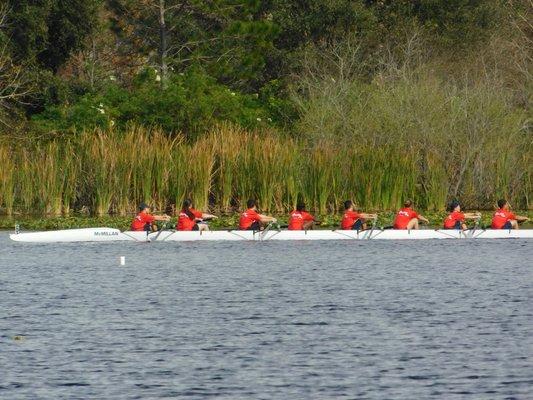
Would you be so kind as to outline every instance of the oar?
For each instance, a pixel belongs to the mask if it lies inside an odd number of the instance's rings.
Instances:
[[[271,222],[270,222],[263,231],[260,231],[260,235],[261,239],[265,236],[273,225],[275,223]]]
[[[472,231],[473,232],[479,227],[480,219],[481,218],[477,218],[475,221]]]
[[[464,236],[467,237],[467,233],[469,233],[472,238],[473,236],[475,231],[479,225],[479,220],[480,222],[481,217],[479,217],[475,219],[475,221],[474,226],[470,227],[465,228],[467,229],[460,229],[459,231],[461,234],[462,232]]]
[[[314,222],[313,220],[313,224],[310,229],[314,229],[315,226],[321,226],[322,222],[323,221],[319,221],[315,220]]]
[[[164,230],[166,230],[165,228],[167,227],[168,223],[166,220],[162,225],[160,230],[159,230],[157,234],[153,240],[153,241],[157,241],[158,238]]]
[[[471,231],[471,236],[473,237],[476,230],[479,228],[481,217],[480,217],[476,219],[473,227],[467,229],[467,231]],[[484,229],[483,226],[482,229]]]
[[[377,223],[377,215],[376,218],[374,218],[373,222],[372,227],[368,236],[368,239],[371,239],[371,237]]]

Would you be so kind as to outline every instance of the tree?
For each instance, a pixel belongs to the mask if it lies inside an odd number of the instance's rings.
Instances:
[[[15,64],[9,49],[9,43],[7,35],[5,33],[8,27],[8,15],[9,9],[7,4],[0,6],[0,123],[4,125],[10,125],[4,115],[16,112],[16,106],[27,102],[27,98],[32,92],[33,86],[24,66]]]
[[[191,66],[200,66],[223,82],[251,90],[251,86],[257,87],[256,82],[261,81],[261,74],[264,68],[267,49],[271,48],[276,32],[274,24],[258,12],[260,2],[253,0],[221,0],[216,2],[195,0],[110,0],[108,6],[114,11],[113,26],[116,33],[135,51],[144,54],[148,59],[148,65],[158,69],[159,73],[158,78],[163,86],[167,80],[169,70],[182,71]]]
[[[363,0],[332,0],[328,1],[316,0],[268,0],[261,3],[261,12],[268,17],[278,29],[278,33],[274,41],[273,50],[268,53],[267,60],[265,81],[281,79],[290,84],[288,77],[292,77],[294,72],[299,72],[305,53],[311,48],[315,48],[318,57],[324,50],[348,37],[359,40],[362,48],[371,49],[380,29],[372,10],[366,6]]]
[[[32,63],[41,68],[56,72],[68,59],[73,52],[80,49],[84,46],[86,37],[91,33],[97,22],[98,11],[103,0],[7,0],[10,7],[8,34],[12,42],[12,49],[17,60],[27,63]]]
[[[374,13],[378,19],[387,29],[392,36],[401,26],[414,23],[420,27],[425,28],[435,42],[440,46],[458,48],[471,45],[486,37],[486,33],[492,29],[500,19],[503,1],[498,0],[374,0],[366,0],[366,4],[373,9]]]

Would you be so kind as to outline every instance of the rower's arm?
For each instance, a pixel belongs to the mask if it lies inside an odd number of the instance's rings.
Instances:
[[[479,213],[465,213],[465,218],[468,219],[477,219],[481,218],[481,214]]]
[[[529,220],[529,218],[524,216],[521,216],[517,215],[516,217],[516,221],[519,222],[525,222]]]
[[[377,214],[361,213],[360,216],[365,219],[377,219]]]
[[[200,218],[205,219],[218,219],[218,217],[214,215],[206,213],[202,213],[202,217]]]
[[[154,216],[154,219],[157,221],[168,221],[166,222],[170,221],[170,216],[169,216],[165,214],[166,215],[158,215]]]
[[[277,219],[273,217],[268,216],[260,214],[260,221],[263,223],[268,223],[273,222],[273,223],[277,222]]]
[[[417,216],[419,217],[419,220],[427,224],[429,224],[429,220],[423,216],[421,215]]]

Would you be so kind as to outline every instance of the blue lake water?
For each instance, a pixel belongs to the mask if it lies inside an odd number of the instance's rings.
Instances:
[[[160,399],[164,398],[271,399],[532,399],[533,391],[533,240],[444,241],[290,242],[182,243],[32,244],[11,243],[5,233],[0,233],[0,399]],[[119,265],[120,255],[126,257],[126,266]]]

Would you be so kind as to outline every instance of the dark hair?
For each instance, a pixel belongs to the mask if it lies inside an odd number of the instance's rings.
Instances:
[[[146,209],[146,208],[150,208],[146,203],[142,202],[139,205],[139,211],[142,211]]]
[[[192,220],[196,219],[195,218],[194,214],[190,211],[190,209],[192,205],[192,201],[189,199],[185,199],[183,202],[182,211]]]
[[[412,206],[413,204],[412,200],[409,199],[404,202],[404,207],[408,208]]]
[[[353,202],[350,200],[346,200],[344,203],[344,209],[347,210],[351,207],[353,206]]]
[[[247,202],[247,208],[250,209],[256,206],[257,204],[256,200],[254,199],[249,199]]]
[[[451,201],[448,206],[448,211],[450,212],[454,211],[454,210],[456,207],[461,205],[459,201],[456,199],[455,199]]]
[[[299,211],[304,211],[305,209],[305,204],[303,202],[299,202],[296,207],[296,210]]]
[[[501,200],[498,200],[497,204],[500,209],[504,207],[507,203],[508,202],[504,199],[499,199]]]

